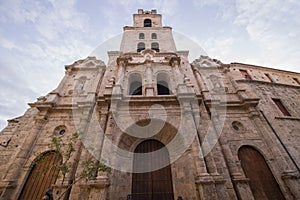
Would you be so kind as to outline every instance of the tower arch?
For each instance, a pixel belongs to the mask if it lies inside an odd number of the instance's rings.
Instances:
[[[140,74],[136,72],[129,74],[128,83],[128,94],[131,95],[142,95],[142,78],[141,74]]]
[[[147,18],[147,19],[144,20],[144,27],[152,27],[152,20]]]

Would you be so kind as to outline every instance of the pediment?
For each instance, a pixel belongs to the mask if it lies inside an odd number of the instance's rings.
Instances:
[[[76,61],[72,64],[70,65],[66,65],[65,68],[66,70],[71,69],[77,68],[80,69],[90,69],[94,68],[105,67],[105,63],[101,60],[96,59],[96,57],[87,57],[87,58],[80,60]]]
[[[220,61],[219,60],[210,58],[209,56],[202,55],[197,59],[192,62],[193,67],[194,66],[201,67],[219,67],[223,65],[224,64]]]

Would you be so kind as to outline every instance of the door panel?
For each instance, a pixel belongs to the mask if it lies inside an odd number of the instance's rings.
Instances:
[[[144,173],[133,173],[132,178],[132,200],[174,200],[173,193],[172,178],[171,173],[171,169],[170,165],[169,165],[161,169]],[[145,160],[138,156],[135,156],[134,161],[134,169],[140,168],[147,169],[151,169],[150,167],[154,165],[158,165],[161,163],[169,162],[169,155],[167,149],[164,149],[156,158],[152,157],[147,160]],[[160,149],[164,147],[163,144],[155,140],[146,140],[138,145],[136,149],[135,148],[135,153],[146,153],[155,151]]]
[[[19,200],[26,200],[33,199],[31,200],[38,199],[42,199],[45,194],[47,189],[52,187],[50,186],[55,183],[57,177],[58,169],[53,167],[58,165],[61,163],[62,159],[60,155],[54,152],[49,152],[45,154],[44,154],[41,161],[34,165],[30,172],[19,198]]]
[[[264,199],[275,200],[283,200],[285,199],[282,194],[280,189],[273,175],[263,157],[258,151],[253,148],[249,146],[244,146],[239,149],[238,156],[241,162],[242,167],[245,173],[246,177],[250,179],[250,182],[249,182],[251,190],[256,200]]]

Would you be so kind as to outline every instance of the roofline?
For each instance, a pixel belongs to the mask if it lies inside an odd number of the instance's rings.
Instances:
[[[256,65],[243,63],[235,62],[231,62],[230,65],[233,64],[244,65],[246,67],[260,68],[268,70],[272,70],[284,72],[289,73],[299,74],[300,76],[300,73],[298,72],[290,71],[279,69],[267,67]]]

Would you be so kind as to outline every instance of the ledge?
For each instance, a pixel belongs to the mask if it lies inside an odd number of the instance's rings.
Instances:
[[[281,86],[295,88],[299,88],[300,86],[288,84],[280,83],[273,82],[269,82],[257,80],[253,80],[239,79],[240,80],[236,80],[236,82],[241,82],[252,83],[256,83],[268,85],[272,85]]]
[[[284,120],[300,120],[300,118],[298,117],[287,116],[284,116],[280,117],[275,117],[275,119]]]

